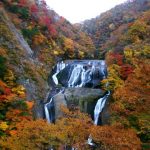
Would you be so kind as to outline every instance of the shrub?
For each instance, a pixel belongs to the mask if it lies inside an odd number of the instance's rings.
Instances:
[[[0,56],[0,79],[3,79],[5,74],[7,70],[6,67],[7,69],[6,64],[6,58],[5,58],[2,56]]]
[[[39,33],[39,31],[37,27],[35,27],[31,29],[22,29],[22,33],[24,37],[28,39],[33,39],[31,38]]]
[[[20,18],[23,19],[28,19],[29,17],[29,12],[28,8],[24,7],[23,8],[19,8],[18,11],[19,15],[20,13]]]

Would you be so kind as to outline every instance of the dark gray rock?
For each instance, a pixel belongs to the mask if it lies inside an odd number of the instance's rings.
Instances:
[[[104,91],[99,89],[83,88],[67,88],[65,91],[65,96],[67,103],[68,107],[76,106],[80,108],[81,111],[89,114],[89,116],[90,114],[93,120],[94,117],[94,109],[98,99],[103,96],[105,92]]]
[[[104,95],[104,91],[99,89],[86,88],[82,88],[78,87],[80,88],[67,88],[66,87],[65,92],[64,94],[68,102],[74,101],[74,99],[77,103],[81,100],[86,101],[91,101],[96,100]]]
[[[98,124],[102,125],[106,125],[110,124],[110,107],[109,109],[111,99],[111,95],[110,95],[107,100],[105,105],[100,115],[100,123]]]
[[[105,92],[104,91],[99,89],[83,88],[66,88],[64,94],[58,94],[54,97],[55,109],[55,117],[56,119],[60,117],[62,114],[60,109],[60,105],[63,105],[68,107],[69,108],[79,107],[81,111],[86,113],[90,114],[93,119],[94,110],[97,100],[104,95]]]
[[[61,70],[57,76],[59,83],[65,87],[69,86],[68,85],[68,81],[70,77],[71,73],[73,69],[73,66],[71,65],[66,66],[62,71]]]
[[[45,118],[44,107],[43,101],[35,101],[35,103],[32,111],[33,113],[33,115],[34,119],[38,119]]]
[[[65,99],[64,94],[60,93],[58,94],[53,98],[54,102],[55,112],[55,119],[57,119],[61,117],[62,115],[61,106],[66,106],[67,108],[67,104]]]

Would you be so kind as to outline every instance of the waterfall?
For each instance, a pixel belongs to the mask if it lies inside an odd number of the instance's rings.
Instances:
[[[80,65],[76,65],[75,67],[74,65],[74,68],[71,74],[70,78],[68,82],[68,87],[84,87],[86,83],[87,83],[91,80],[92,80],[91,76],[93,71],[91,68],[87,68],[87,66]]]
[[[62,86],[67,87],[95,87],[102,79],[106,78],[107,74],[106,76],[107,71],[105,61],[101,60],[85,60],[79,61],[75,60],[73,61],[67,61],[63,63],[60,63],[62,64],[61,66],[58,62],[56,71],[52,77],[54,82],[56,85],[60,83]],[[57,75],[59,75],[59,79],[57,79]]]
[[[100,114],[102,111],[105,105],[107,99],[110,94],[110,91],[108,91],[108,93],[103,97],[98,100],[94,110],[94,124],[97,125],[98,123],[99,118]]]
[[[56,68],[56,72],[52,77],[55,84],[58,85],[58,83],[57,74],[67,66],[67,64],[66,64],[62,61],[61,63],[57,63]]]
[[[44,107],[46,120],[50,123],[54,122],[54,114],[53,116],[54,112],[53,113],[54,109],[54,104],[53,99],[57,94],[53,96],[47,104],[46,103]],[[57,74],[67,66],[67,63],[66,65],[63,61],[59,63],[57,63],[56,68],[56,72],[55,72],[53,76],[52,74],[52,78],[55,84],[58,85],[58,83]],[[61,90],[59,93],[62,92]]]
[[[68,88],[69,87],[73,88],[80,87],[84,87],[93,88],[97,86],[100,82],[101,80],[106,78],[107,76],[107,68],[104,60],[84,60],[80,61],[74,60],[72,61],[60,62],[55,66],[55,70],[52,76],[53,81],[55,84],[56,85],[60,84],[64,87]],[[44,107],[46,119],[50,123],[54,122],[55,118],[54,109],[54,99],[57,94],[62,93],[63,93],[64,90],[61,89],[59,92],[55,91],[56,92],[51,95],[53,95],[50,99],[48,103],[46,103]],[[97,125],[100,117],[100,115],[110,94],[109,90],[102,98],[98,99],[98,100],[95,106],[94,113],[94,124]],[[90,135],[87,141],[87,144],[94,147],[97,145],[93,142],[91,135]],[[72,148],[72,150],[75,150],[75,148]]]
[[[68,87],[76,87],[78,83],[80,80],[81,75],[83,68],[84,67],[80,65],[76,65],[73,70],[69,80],[68,83]]]
[[[56,98],[54,97],[58,95],[57,94],[63,93],[64,89],[61,90],[56,94],[52,97],[48,103],[46,103],[44,107],[46,120],[49,122],[47,123],[53,123],[55,121],[55,117],[54,110],[55,109],[54,106],[54,100],[52,99]]]
[[[53,81],[57,86],[61,81],[62,86],[67,87],[94,87],[98,85],[102,79],[106,78],[107,74],[107,68],[105,62],[106,61],[100,60],[73,60],[71,61],[60,62],[55,66],[55,70],[52,76]],[[99,117],[101,112],[105,105],[107,99],[110,93],[109,91],[106,95],[98,100],[94,111],[94,124],[97,125],[98,123]],[[50,100],[44,107],[45,111],[45,115],[48,122],[50,123],[54,121],[54,112],[53,114],[54,106],[54,102],[53,100],[54,98],[58,93],[58,91]],[[63,84],[62,80],[66,80],[66,84],[63,85]],[[58,76],[59,74],[59,79],[57,78]],[[61,92],[63,91],[60,91],[59,93]]]
[[[103,97],[98,100],[94,110],[94,124],[97,125],[98,125],[98,121],[99,121],[100,114],[102,111],[104,107],[108,97],[110,95],[110,91],[108,91],[108,93],[103,96]],[[93,141],[92,136],[91,138],[91,134],[88,138],[87,143],[89,145],[95,147],[96,145]]]
[[[53,106],[52,101],[53,103],[53,97],[49,100],[51,101],[46,104],[45,105],[44,107],[46,119],[48,122],[48,123],[52,123],[53,122],[52,119],[52,114],[51,109]]]
[[[86,70],[85,66],[82,70],[81,77],[81,85],[80,83],[79,87],[84,87],[86,83],[88,83],[91,79],[92,71],[89,69]]]

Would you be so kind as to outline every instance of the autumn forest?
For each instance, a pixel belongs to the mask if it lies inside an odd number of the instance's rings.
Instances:
[[[44,0],[1,0],[0,3],[0,150],[81,150],[150,150],[150,63],[150,0],[130,0],[111,9],[90,20],[86,20],[82,23],[72,24],[63,17],[58,15],[54,10],[50,9]],[[49,91],[55,86],[51,84],[50,77],[57,63],[66,60],[106,60],[108,76],[98,83],[96,89],[100,89],[103,91],[111,91],[107,110],[109,116],[106,122],[100,125],[94,125],[93,118],[78,107],[70,107],[60,106],[61,116],[53,123],[48,123],[44,113],[44,105],[47,101],[46,96]],[[89,136],[92,137],[93,145],[87,142]],[[59,84],[54,88],[58,89],[62,86]],[[89,101],[91,102],[93,98],[89,97]]]

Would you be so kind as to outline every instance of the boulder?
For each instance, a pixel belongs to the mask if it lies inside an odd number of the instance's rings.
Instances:
[[[71,65],[69,65],[64,68],[64,69],[59,72],[57,76],[59,83],[60,84],[65,87],[69,86],[68,85],[68,81],[70,77],[71,73],[73,69],[73,66]]]
[[[67,108],[67,105],[64,95],[65,94],[59,93],[55,95],[53,99],[54,100],[55,114],[55,119],[57,119],[61,117],[62,115],[61,106],[66,106]]]
[[[33,114],[33,118],[36,119],[38,119],[45,118],[44,105],[43,101],[41,100],[42,101],[38,100],[40,101],[36,101],[32,110]]]
[[[68,107],[68,108],[79,107],[81,111],[86,113],[90,114],[93,119],[94,111],[94,109],[97,101],[101,96],[102,98],[105,93],[104,91],[99,89],[83,88],[66,88],[63,94],[61,93],[57,94],[54,98],[55,110],[55,117],[56,119],[60,117],[62,115],[60,107],[60,105],[64,105]]]

